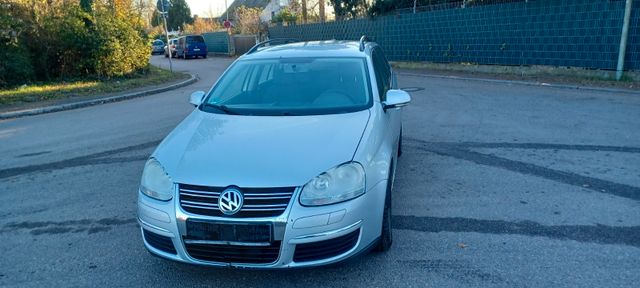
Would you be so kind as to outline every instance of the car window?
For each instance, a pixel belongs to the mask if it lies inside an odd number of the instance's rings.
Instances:
[[[156,40],[152,43],[155,45],[164,45],[164,42],[160,40]]]
[[[202,36],[190,36],[186,37],[187,41],[186,42],[190,44],[195,43],[204,43],[204,40]]]
[[[322,58],[293,58],[249,60],[239,60],[227,71],[212,90],[205,103],[216,105],[224,105],[244,114],[259,115],[309,115],[343,113],[362,110],[371,106],[370,83],[366,66],[365,58],[347,57],[324,57]],[[216,112],[214,108],[208,110],[204,104],[202,110]]]
[[[391,87],[391,71],[388,62],[385,57],[380,48],[376,47],[372,52],[372,55],[376,78],[380,101],[386,101],[386,93]]]

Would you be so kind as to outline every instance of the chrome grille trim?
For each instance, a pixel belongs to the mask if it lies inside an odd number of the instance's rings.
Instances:
[[[238,218],[269,217],[273,217],[281,215],[287,208],[290,203],[295,191],[296,187],[266,188],[238,188],[244,196],[244,204],[239,212],[233,215],[225,215],[219,210],[218,201],[220,194],[228,187],[219,187],[201,186],[185,184],[178,184],[179,196],[179,206],[186,212],[198,215]]]
[[[220,196],[218,195],[214,195],[216,196],[210,195],[203,195],[194,193],[190,193],[184,192],[181,191],[181,195],[192,196],[196,197],[213,198],[217,198]]]
[[[184,204],[181,206],[186,207],[194,208],[198,209],[215,210],[219,210],[218,206],[214,207],[199,206],[195,205]]]
[[[180,202],[183,203],[194,205],[203,206],[214,207],[218,207],[218,205],[216,204],[208,203],[198,202],[183,200]]]

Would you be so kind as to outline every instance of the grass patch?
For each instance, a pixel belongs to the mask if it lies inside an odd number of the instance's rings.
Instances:
[[[64,99],[72,97],[94,96],[120,92],[148,86],[152,86],[183,79],[187,79],[189,75],[181,73],[167,71],[150,65],[147,71],[135,74],[127,77],[115,78],[107,80],[92,79],[63,81],[30,84],[8,89],[4,89],[0,90],[0,106]]]
[[[570,84],[601,87],[611,87],[633,89],[640,89],[640,72],[634,71],[626,71],[620,81],[615,81],[615,71],[597,70],[572,67],[532,66],[511,66],[489,65],[481,65],[466,63],[440,63],[418,62],[391,62],[394,68],[414,70],[420,70],[440,74],[460,76],[477,76],[498,79],[530,81],[549,83]]]

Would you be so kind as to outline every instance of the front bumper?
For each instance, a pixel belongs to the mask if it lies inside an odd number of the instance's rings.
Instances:
[[[270,269],[318,266],[339,262],[361,252],[371,246],[380,236],[382,215],[386,189],[386,181],[382,181],[370,188],[364,195],[346,202],[320,207],[303,207],[298,202],[300,189],[296,190],[286,210],[280,216],[265,218],[239,218],[213,217],[191,214],[181,209],[177,196],[166,202],[156,200],[139,193],[138,202],[138,218],[142,233],[151,232],[166,240],[169,246],[173,246],[174,250],[160,249],[155,239],[143,237],[145,246],[151,253],[171,260],[193,264],[223,267]],[[245,224],[250,223],[270,223],[273,228],[273,239],[279,246],[277,260],[265,264],[205,261],[191,256],[185,242],[187,220],[209,221],[219,223]],[[314,243],[324,246],[342,247],[339,254],[331,254],[327,257],[303,257],[311,254],[300,252],[304,249],[319,249],[317,244],[314,248]],[[353,244],[331,244],[348,238]],[[233,250],[235,246],[225,246]]]

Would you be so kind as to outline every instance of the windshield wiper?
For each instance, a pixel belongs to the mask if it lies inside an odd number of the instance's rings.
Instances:
[[[224,114],[235,115],[241,115],[238,112],[231,109],[227,106],[222,104],[222,105],[213,104],[209,103],[206,103],[202,106],[205,107],[210,107],[220,111],[224,113]]]

